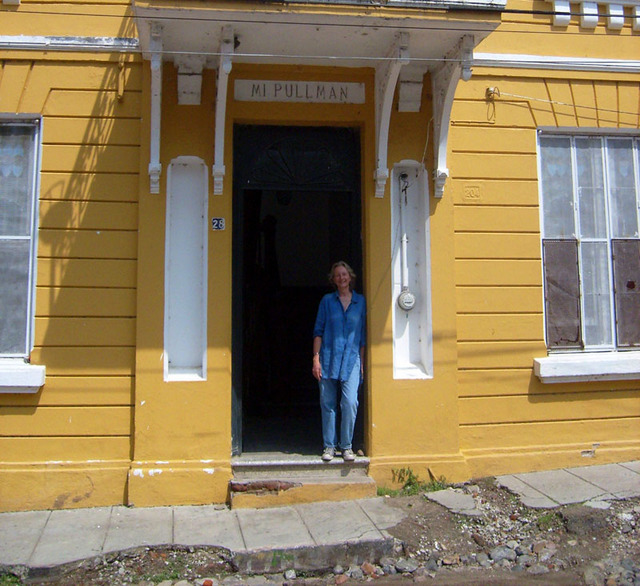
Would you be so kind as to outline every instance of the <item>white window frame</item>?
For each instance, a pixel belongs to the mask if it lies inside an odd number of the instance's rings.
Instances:
[[[610,347],[587,346],[583,349],[559,350],[548,350],[549,356],[534,359],[534,373],[544,383],[559,383],[607,380],[640,380],[640,351],[620,349],[616,347],[615,311],[611,311],[611,331],[614,344]],[[635,139],[634,150],[635,155],[636,189],[640,189],[640,135],[636,129],[588,129],[551,127],[538,129],[537,153],[540,211],[541,253],[544,236],[544,204],[542,191],[541,152],[539,140],[541,136],[594,137],[615,139],[630,138]],[[607,189],[606,202],[606,211],[609,275],[612,276],[611,257],[611,229],[609,208],[610,204],[609,193]],[[608,172],[605,157],[606,144],[603,149],[603,171],[606,177]],[[572,146],[571,157],[575,184],[575,150]],[[640,196],[637,200],[638,225],[640,228]],[[612,280],[610,287],[610,304],[614,304]],[[580,305],[581,316],[585,316],[582,295]],[[574,197],[574,213],[577,213],[577,204]]]
[[[32,207],[29,265],[29,274],[27,312],[27,318],[24,353],[0,353],[0,393],[36,393],[45,382],[45,366],[29,364],[30,354],[33,349],[35,324],[35,299],[37,275],[37,260],[38,238],[40,180],[40,171],[42,156],[42,117],[38,114],[0,114],[0,125],[24,125],[33,126],[35,130],[34,139],[32,190]]]

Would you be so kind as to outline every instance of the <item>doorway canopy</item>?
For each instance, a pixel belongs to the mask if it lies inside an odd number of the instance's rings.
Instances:
[[[279,64],[375,68],[376,148],[376,196],[383,197],[388,175],[387,150],[388,127],[395,90],[399,86],[399,110],[419,111],[425,74],[430,73],[434,104],[434,195],[440,197],[448,174],[446,155],[450,110],[458,80],[470,78],[474,47],[498,26],[507,0],[389,0],[373,4],[344,0],[327,1],[227,2],[218,7],[214,2],[166,2],[133,0],[133,6],[143,54],[152,64],[151,146],[149,171],[152,192],[159,192],[160,160],[161,62],[172,61],[178,69],[178,99],[184,103],[199,103],[202,71],[206,68],[217,69],[215,160],[213,165],[214,193],[222,193],[226,173],[224,166],[224,131],[228,76],[234,63]]]

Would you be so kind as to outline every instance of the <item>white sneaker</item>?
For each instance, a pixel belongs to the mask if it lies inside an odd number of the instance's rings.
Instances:
[[[335,449],[331,447],[326,447],[323,452],[322,457],[321,455],[323,461],[327,462],[331,461],[334,457],[335,453]]]
[[[347,449],[343,450],[342,455],[344,461],[354,461],[355,457],[354,453],[352,449]]]

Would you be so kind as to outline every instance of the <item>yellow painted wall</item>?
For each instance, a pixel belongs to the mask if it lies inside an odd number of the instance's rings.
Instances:
[[[97,506],[126,503],[126,479],[130,461],[134,380],[139,148],[140,134],[141,58],[129,55],[17,52],[0,54],[0,113],[41,114],[42,130],[35,336],[32,363],[46,365],[46,384],[36,395],[0,394],[0,510]],[[58,2],[31,3],[0,10],[0,27],[5,35],[36,34],[127,36],[132,30],[126,2],[66,5],[67,16],[60,14]],[[73,17],[76,12],[106,14],[119,18]]]
[[[163,77],[160,194],[148,193],[150,70],[139,56],[80,53],[38,53],[22,51],[0,54],[0,112],[42,113],[43,139],[34,363],[47,365],[47,382],[37,395],[0,395],[0,510],[60,508],[128,503],[140,506],[226,501],[231,468],[231,345],[232,123],[347,125],[360,128],[362,143],[362,192],[364,279],[369,312],[365,440],[373,477],[381,484],[391,484],[393,471],[407,466],[425,480],[429,471],[455,481],[473,476],[640,458],[640,386],[636,381],[542,385],[532,373],[533,357],[545,356],[536,153],[537,126],[635,128],[639,127],[639,74],[576,73],[476,67],[471,81],[459,85],[453,109],[448,164],[451,174],[442,200],[430,199],[431,263],[434,364],[434,379],[398,381],[392,375],[390,200],[374,198],[375,129],[374,70],[233,64],[227,110],[224,193],[214,197],[210,180],[209,217],[226,217],[227,230],[209,233],[207,381],[183,383],[163,381],[164,247],[166,180],[170,160],[183,155],[199,156],[212,169],[216,72],[204,71],[201,106],[178,106],[176,68],[166,62]],[[505,14],[499,29],[478,47],[477,52],[579,55],[596,50],[598,57],[625,58],[637,53],[638,37],[628,26],[613,36],[601,26],[586,35],[574,21],[564,33],[551,28],[548,17]],[[135,35],[128,0],[68,3],[62,15],[55,2],[23,2],[20,7],[0,10],[2,34],[68,34],[122,37]],[[363,105],[239,103],[232,100],[233,79],[362,80],[368,101]],[[430,78],[426,76],[420,113],[392,113],[389,139],[389,167],[401,159],[422,159],[433,109]],[[549,3],[516,1],[509,8],[549,9]],[[502,93],[494,102],[485,100],[486,87],[498,87]],[[427,145],[427,172],[432,173],[433,145]],[[595,459],[582,456],[598,444]]]
[[[637,459],[640,455],[640,383],[636,381],[542,384],[533,373],[533,358],[545,356],[536,148],[537,127],[616,128],[639,129],[640,74],[553,71],[476,67],[471,80],[458,86],[452,114],[449,147],[449,167],[453,176],[445,196],[452,197],[455,208],[455,268],[457,315],[458,376],[461,449],[474,476]],[[613,34],[606,29],[604,16],[595,31],[580,30],[576,17],[567,29],[549,28],[549,17],[507,14],[498,30],[478,46],[477,52],[627,59],[639,53],[640,37],[631,30],[629,14],[623,30]],[[498,88],[500,96],[487,101],[486,89]],[[531,8],[529,2],[509,2],[509,8]],[[550,3],[534,3],[533,8],[549,9]]]

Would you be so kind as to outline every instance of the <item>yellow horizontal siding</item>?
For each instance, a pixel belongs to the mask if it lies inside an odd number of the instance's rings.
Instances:
[[[36,329],[35,346],[133,346],[135,342],[135,318],[93,318],[49,317],[36,319]]]
[[[130,443],[128,437],[79,437],[0,437],[0,462],[11,463],[55,462],[112,461],[116,460],[125,461],[130,458]]]
[[[462,153],[454,152],[448,158],[448,164],[453,174],[460,179],[468,178],[479,179],[491,179],[498,176],[505,180],[529,180],[537,177],[537,160],[534,154],[517,154],[497,152],[469,153]]]
[[[0,407],[1,418],[0,437],[63,436],[126,436],[130,434],[131,428],[131,407],[89,407],[85,406],[77,407],[41,407],[37,409],[30,407],[5,407]]]
[[[527,341],[513,341],[507,342],[499,341],[491,342],[486,341],[482,342],[458,342],[458,364],[461,369],[521,368],[533,368],[533,357],[547,356],[546,348],[543,342]]]
[[[48,144],[71,144],[113,146],[140,146],[140,123],[139,119],[127,118],[120,119],[116,118],[65,118],[47,117],[43,125],[43,143]]]
[[[85,173],[60,174],[43,172],[40,176],[41,183],[40,190],[40,200],[90,200],[95,202],[102,201],[136,202],[138,198],[138,176],[115,173],[103,174]]]
[[[458,389],[459,397],[518,395],[526,395],[534,390],[549,391],[553,390],[549,385],[543,386],[534,375],[532,367],[516,369],[466,370],[458,372]]]
[[[457,310],[462,313],[469,313],[528,312],[541,312],[543,305],[543,295],[541,286],[508,287],[498,287],[488,286],[484,287],[471,286],[467,287],[458,287],[456,291],[456,298]]]
[[[117,405],[121,406],[133,404],[134,378],[130,376],[55,376],[47,375],[45,384],[39,392],[34,394],[0,394],[0,405],[21,406],[42,406]]]
[[[43,109],[43,115],[48,116],[95,117],[112,117],[139,118],[141,109],[141,94],[137,92],[127,92],[122,100],[118,100],[115,84],[113,87],[99,91],[83,90],[61,90],[51,89]]]
[[[493,260],[480,259],[476,260],[456,260],[456,279],[457,285],[463,285],[476,286],[480,285],[493,286],[540,286],[542,279],[540,262],[535,260]]]
[[[42,151],[42,170],[46,172],[88,172],[103,173],[107,172],[130,173],[138,173],[140,150],[137,146],[125,146],[63,145],[44,145]]]
[[[640,418],[630,417],[626,418],[596,419],[553,422],[517,423],[501,425],[461,425],[460,430],[460,441],[462,450],[487,448],[516,450],[522,447],[534,447],[547,448],[552,437],[553,443],[559,445],[583,445],[580,449],[591,449],[593,443],[599,443],[604,446],[623,441],[637,442],[640,425]]]
[[[31,355],[34,364],[45,364],[47,369],[47,375],[78,376],[133,376],[135,363],[135,349],[131,347],[35,347]]]
[[[537,179],[521,180],[516,181],[496,179],[490,180],[470,179],[457,179],[455,177],[450,180],[448,189],[454,202],[457,206],[462,205],[478,205],[499,206],[504,205],[537,206],[539,202],[539,196]]]
[[[459,397],[515,395],[527,395],[533,400],[539,400],[545,395],[564,394],[568,396],[575,393],[587,390],[591,392],[598,391],[609,392],[613,390],[617,391],[638,389],[638,381],[623,380],[619,381],[593,381],[581,384],[571,383],[564,383],[544,384],[534,375],[532,366],[519,369],[481,369],[458,371]]]
[[[506,397],[476,397],[460,399],[459,403],[460,425],[514,423],[519,422],[560,421],[632,417],[636,418],[640,417],[640,391],[615,391],[553,394],[549,395],[510,396]]]
[[[449,144],[454,145],[454,152],[474,152],[483,153],[489,151],[516,154],[536,154],[536,130],[519,128],[462,126],[458,124],[451,127],[449,134]]]
[[[503,234],[487,233],[464,233],[455,235],[455,258],[479,259],[483,258],[490,259],[529,259],[540,260],[540,237],[536,234],[527,234],[507,233]]]
[[[538,207],[488,206],[455,206],[454,228],[456,232],[498,232],[509,233],[520,232],[539,233],[539,211]]]
[[[493,314],[489,315],[458,315],[457,320],[458,341],[486,341],[533,340],[542,341],[544,335],[542,314],[506,315]]]
[[[136,282],[136,262],[132,260],[123,260],[101,259],[92,260],[84,259],[38,259],[38,285],[44,287],[48,286],[59,287],[134,287]]]
[[[56,257],[65,256],[75,258],[99,258],[122,259],[135,259],[137,255],[137,243],[138,239],[136,231],[109,230],[101,228],[90,230],[76,230],[40,229],[38,236],[38,253],[40,257]]]
[[[136,291],[132,288],[119,289],[115,288],[101,289],[102,288],[47,287],[39,286],[36,291],[36,316],[95,316],[116,317],[135,316],[136,306]]]
[[[137,203],[117,202],[69,201],[40,201],[40,228],[99,230],[137,230]],[[72,239],[73,233],[68,235]]]

